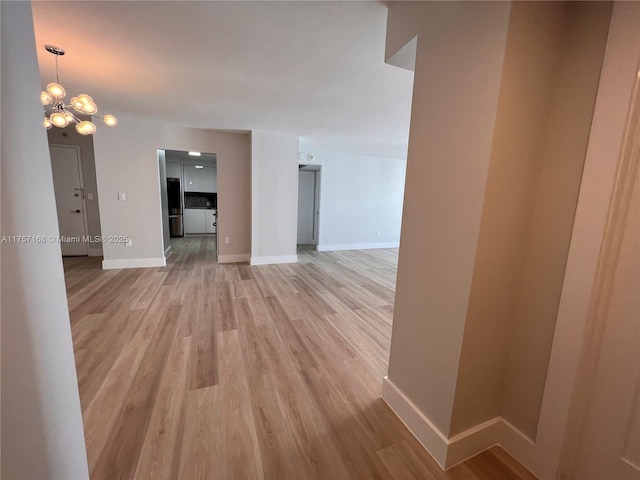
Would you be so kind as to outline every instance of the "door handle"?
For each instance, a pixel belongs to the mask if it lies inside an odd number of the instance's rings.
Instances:
[[[74,210],[70,211],[70,213],[81,213],[81,210],[79,209]]]

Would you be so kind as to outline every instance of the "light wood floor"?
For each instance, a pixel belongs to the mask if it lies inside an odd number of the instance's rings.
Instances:
[[[492,449],[444,473],[380,398],[381,381],[386,372],[394,296],[397,250],[379,250],[323,253],[301,249],[299,264],[267,266],[217,265],[212,238],[200,237],[174,241],[174,252],[165,268],[101,271],[99,258],[67,258],[64,262],[90,472],[93,479],[139,478],[160,479],[458,479],[531,479],[530,475],[500,448]]]

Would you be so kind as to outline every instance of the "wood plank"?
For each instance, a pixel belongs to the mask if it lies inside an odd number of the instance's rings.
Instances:
[[[378,454],[393,477],[394,478],[410,480],[445,480],[447,477],[445,472],[440,470],[439,467],[433,468],[429,468],[422,460],[408,445],[405,441],[401,441],[378,451]]]
[[[218,362],[216,332],[217,331],[215,319],[215,305],[208,303],[197,304],[193,326],[193,335],[194,339],[193,343],[191,367],[191,384],[190,388],[193,390],[218,384]]]
[[[89,465],[92,478],[239,479],[374,479],[479,480],[514,478],[529,480],[533,477],[501,449],[490,449],[445,473],[380,398],[381,381],[387,370],[398,250],[323,252],[301,248],[297,264],[256,266],[216,263],[215,237],[172,238],[173,250],[166,267],[103,271],[95,258],[64,258],[65,272]]]
[[[112,478],[131,477],[135,471],[142,447],[144,437],[151,411],[156,400],[159,382],[166,363],[166,354],[175,332],[175,325],[166,318],[162,318],[159,322],[150,339],[149,343],[139,364],[129,388],[123,397],[120,410],[116,413],[116,419],[98,459],[91,472],[92,477],[103,478]]]
[[[181,443],[184,418],[184,406],[188,381],[188,364],[190,356],[191,338],[176,337],[171,348],[167,362],[167,366],[164,371],[151,417],[148,425],[135,475],[138,478],[167,479],[175,478],[179,459],[179,450],[175,447]]]

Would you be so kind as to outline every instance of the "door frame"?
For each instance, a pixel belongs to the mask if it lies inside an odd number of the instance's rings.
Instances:
[[[320,164],[318,170],[314,171],[314,186],[315,190],[314,205],[314,238],[316,250],[319,243],[320,221],[321,183],[322,171],[322,167]]]
[[[575,385],[571,400],[565,444],[559,471],[568,478],[573,478],[576,470],[579,452],[585,429],[584,420],[588,414],[595,376],[599,361],[601,348],[607,323],[610,301],[629,210],[632,202],[634,185],[640,169],[640,72],[635,81],[620,154],[599,257],[585,328],[583,346],[578,363]]]
[[[572,478],[582,434],[582,424],[591,390],[590,382],[595,373],[609,300],[609,295],[626,215],[631,199],[633,181],[640,167],[640,81],[638,75],[640,64],[640,46],[635,25],[640,15],[640,4],[619,1],[614,4],[606,50],[574,221],[552,347],[536,437],[532,443],[512,438],[509,451],[541,478]]]
[[[312,241],[317,251],[317,247],[319,243],[320,219],[321,185],[321,179],[322,165],[300,163],[299,165],[303,167],[309,166],[318,167],[313,170],[303,170],[299,168],[299,175],[301,172],[308,173],[313,173],[314,182],[313,180],[314,189],[313,202],[314,202],[313,209],[313,230]]]
[[[82,159],[81,150],[78,145],[69,145],[49,143],[49,148],[53,147],[70,148],[76,150],[76,155],[78,168],[82,206],[82,215],[84,231],[85,238],[89,235],[88,226],[87,208],[86,201],[84,181],[84,175],[82,165]],[[84,244],[86,252],[85,255],[89,256],[89,242],[80,242]],[[51,155],[49,160],[49,162],[53,171]],[[55,184],[54,186],[54,199],[55,197]],[[59,229],[59,234],[61,237],[62,234]],[[59,225],[59,218],[58,220],[58,227]]]

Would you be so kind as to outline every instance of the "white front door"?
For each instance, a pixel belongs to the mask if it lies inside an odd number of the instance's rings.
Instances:
[[[62,256],[79,256],[88,254],[88,246],[84,240],[87,235],[83,195],[83,187],[79,148],[72,146],[50,146],[50,152],[57,210],[62,252]]]
[[[315,185],[315,172],[311,171],[299,171],[298,209],[297,244],[316,244],[315,233]]]

